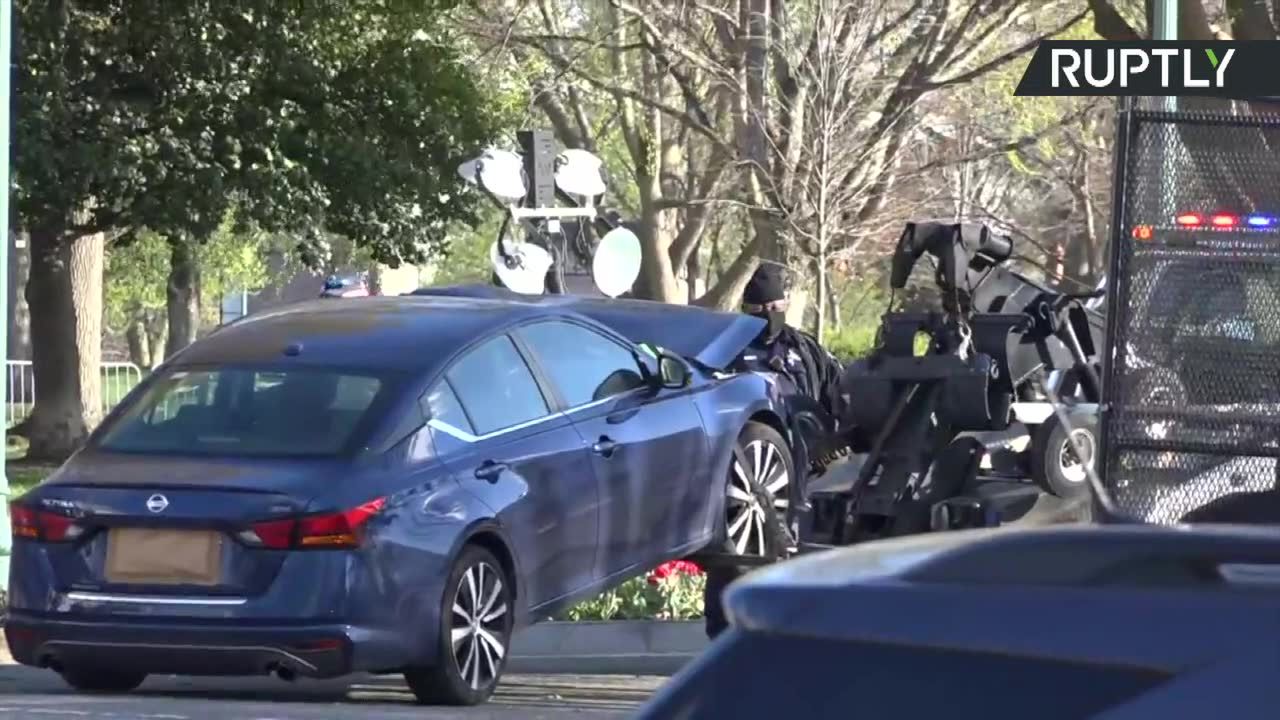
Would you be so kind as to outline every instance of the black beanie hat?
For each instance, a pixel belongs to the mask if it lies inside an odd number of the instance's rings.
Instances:
[[[743,303],[761,305],[786,298],[783,273],[784,268],[776,264],[765,262],[760,265],[749,280],[743,292]]]

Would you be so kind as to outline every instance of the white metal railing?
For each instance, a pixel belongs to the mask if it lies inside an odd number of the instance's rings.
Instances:
[[[11,426],[23,420],[30,412],[35,400],[35,387],[31,361],[6,360],[5,415],[7,426]],[[102,409],[104,413],[113,408],[143,377],[143,371],[131,362],[101,362],[100,367],[102,378]]]

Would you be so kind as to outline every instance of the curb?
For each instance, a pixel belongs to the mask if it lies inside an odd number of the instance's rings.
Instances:
[[[697,656],[709,645],[702,621],[636,621],[573,622],[547,622],[528,627],[513,638],[510,671],[536,674],[606,674],[671,675]]]
[[[525,628],[513,638],[510,658],[506,672],[517,674],[634,675],[673,675],[708,646],[702,621],[638,621],[573,622],[545,622]],[[0,634],[0,665],[14,665],[2,634]]]

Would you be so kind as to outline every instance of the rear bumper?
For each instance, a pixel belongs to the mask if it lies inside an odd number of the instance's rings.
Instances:
[[[77,664],[105,666],[138,672],[186,675],[256,675],[282,671],[285,675],[315,678],[332,678],[360,671],[393,670],[409,661],[398,639],[385,631],[344,625],[277,626],[216,624],[202,625],[154,622],[57,619],[11,612],[6,619],[4,630],[12,656],[19,664],[56,669]]]

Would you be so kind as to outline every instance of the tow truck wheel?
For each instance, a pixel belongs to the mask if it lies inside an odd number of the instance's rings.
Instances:
[[[726,531],[726,550],[733,555],[752,555],[778,559],[785,555],[793,541],[795,515],[791,501],[792,486],[795,476],[791,454],[785,441],[772,427],[751,421],[743,430],[738,440],[740,452],[732,459],[726,485],[725,513]]]
[[[1055,413],[1049,416],[1046,421],[1037,427],[1032,438],[1032,477],[1043,490],[1062,498],[1076,498],[1088,492],[1087,464],[1095,463],[1098,445],[1098,428],[1096,416],[1091,413],[1075,413],[1069,419],[1072,426],[1070,437]],[[1072,442],[1079,445],[1084,457],[1078,456]]]

